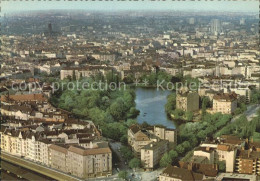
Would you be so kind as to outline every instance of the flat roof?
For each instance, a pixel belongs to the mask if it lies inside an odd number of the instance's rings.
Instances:
[[[236,181],[234,180],[252,181],[256,181],[257,179],[256,175],[243,174],[235,173],[221,173],[216,177],[216,181],[232,180]]]

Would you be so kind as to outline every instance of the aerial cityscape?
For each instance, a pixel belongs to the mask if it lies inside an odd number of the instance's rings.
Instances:
[[[91,180],[106,181],[113,180],[148,181],[260,181],[260,60],[259,37],[259,1],[246,2],[241,0],[236,2],[217,1],[207,2],[148,2],[35,2],[31,1],[19,2],[2,2],[1,23],[0,83],[1,159],[1,180],[24,180],[40,181],[44,180],[75,181]]]

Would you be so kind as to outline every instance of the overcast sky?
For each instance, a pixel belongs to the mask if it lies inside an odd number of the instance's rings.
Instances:
[[[174,1],[170,0],[162,1],[152,1],[146,0],[142,1],[140,0],[135,2],[127,0],[124,2],[115,0],[115,1],[79,1],[63,1],[65,0],[57,1],[54,0],[50,1],[37,1],[39,0],[31,1],[14,1],[11,0],[7,1],[1,1],[1,7],[2,13],[23,11],[36,10],[41,10],[64,9],[71,9],[75,10],[79,9],[84,10],[99,10],[103,11],[105,10],[109,11],[124,10],[181,10],[190,11],[220,11],[243,12],[248,12],[259,13],[259,0],[249,0],[245,1],[241,0],[231,1],[226,1],[222,0],[218,1],[217,0],[209,1],[204,0],[200,1],[188,1],[190,0],[182,1]]]

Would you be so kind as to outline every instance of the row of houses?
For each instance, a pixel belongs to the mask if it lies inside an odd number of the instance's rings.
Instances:
[[[112,67],[102,66],[94,66],[88,65],[90,66],[78,67],[71,67],[63,68],[60,72],[60,79],[63,80],[70,77],[71,78],[75,77],[77,80],[81,78],[82,77],[89,77],[94,76],[100,74],[105,76],[107,73],[112,71],[113,69]]]
[[[21,125],[21,121],[16,121],[16,124],[8,121],[1,126],[1,150],[6,153],[21,157],[61,171],[84,179],[99,176],[107,176],[112,174],[112,153],[107,142],[102,140],[102,137],[100,132],[91,121],[82,121],[61,123],[53,122],[39,122],[37,123],[33,122],[29,123],[26,120],[25,125]]]
[[[76,77],[74,78],[78,80],[82,77],[90,77],[98,75],[101,75],[106,76],[109,72],[112,73],[116,73],[121,76],[122,81],[124,78],[131,77],[138,78],[145,73],[149,73],[154,70],[151,69],[153,68],[146,68],[148,67],[142,64],[140,65],[131,65],[127,63],[126,64],[120,65],[111,66],[103,65],[82,65],[82,67],[77,66],[71,67],[66,67],[61,69],[60,74],[60,79],[63,80],[67,78],[71,78]]]
[[[45,94],[40,93],[38,94],[30,94],[12,95],[6,94],[8,95],[1,95],[1,106],[0,110],[2,116],[14,117],[15,119],[26,120],[40,119],[46,121],[52,121],[63,122],[70,117],[70,113],[67,111],[57,108],[54,107],[49,103],[48,98]]]
[[[179,162],[179,167],[169,165],[160,175],[159,178],[160,181],[182,180],[180,181],[193,180],[223,180],[224,177],[231,180],[249,180],[256,181],[258,176],[260,175],[260,143],[241,139],[237,137],[228,135],[223,135],[223,136],[214,140],[207,140],[199,145],[201,146],[194,149],[192,157],[187,160]],[[224,173],[219,173],[219,167],[217,164],[220,162],[224,162],[225,168]]]

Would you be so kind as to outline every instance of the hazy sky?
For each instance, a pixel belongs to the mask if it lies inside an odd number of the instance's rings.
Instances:
[[[11,12],[23,11],[34,10],[40,10],[63,9],[68,9],[99,10],[106,10],[110,11],[117,10],[175,10],[208,11],[221,11],[244,12],[250,12],[259,13],[259,0],[249,0],[245,1],[241,0],[233,1],[226,1],[222,0],[218,1],[216,0],[210,1],[201,0],[203,1],[188,1],[190,0],[182,1],[173,1],[169,0],[163,1],[152,1],[146,0],[142,1],[140,0],[135,2],[127,0],[124,2],[115,0],[115,1],[79,1],[63,1],[65,0],[57,1],[54,0],[50,1],[37,1],[39,0],[31,1],[14,1],[11,0],[7,1],[2,1],[1,4],[2,13]]]

